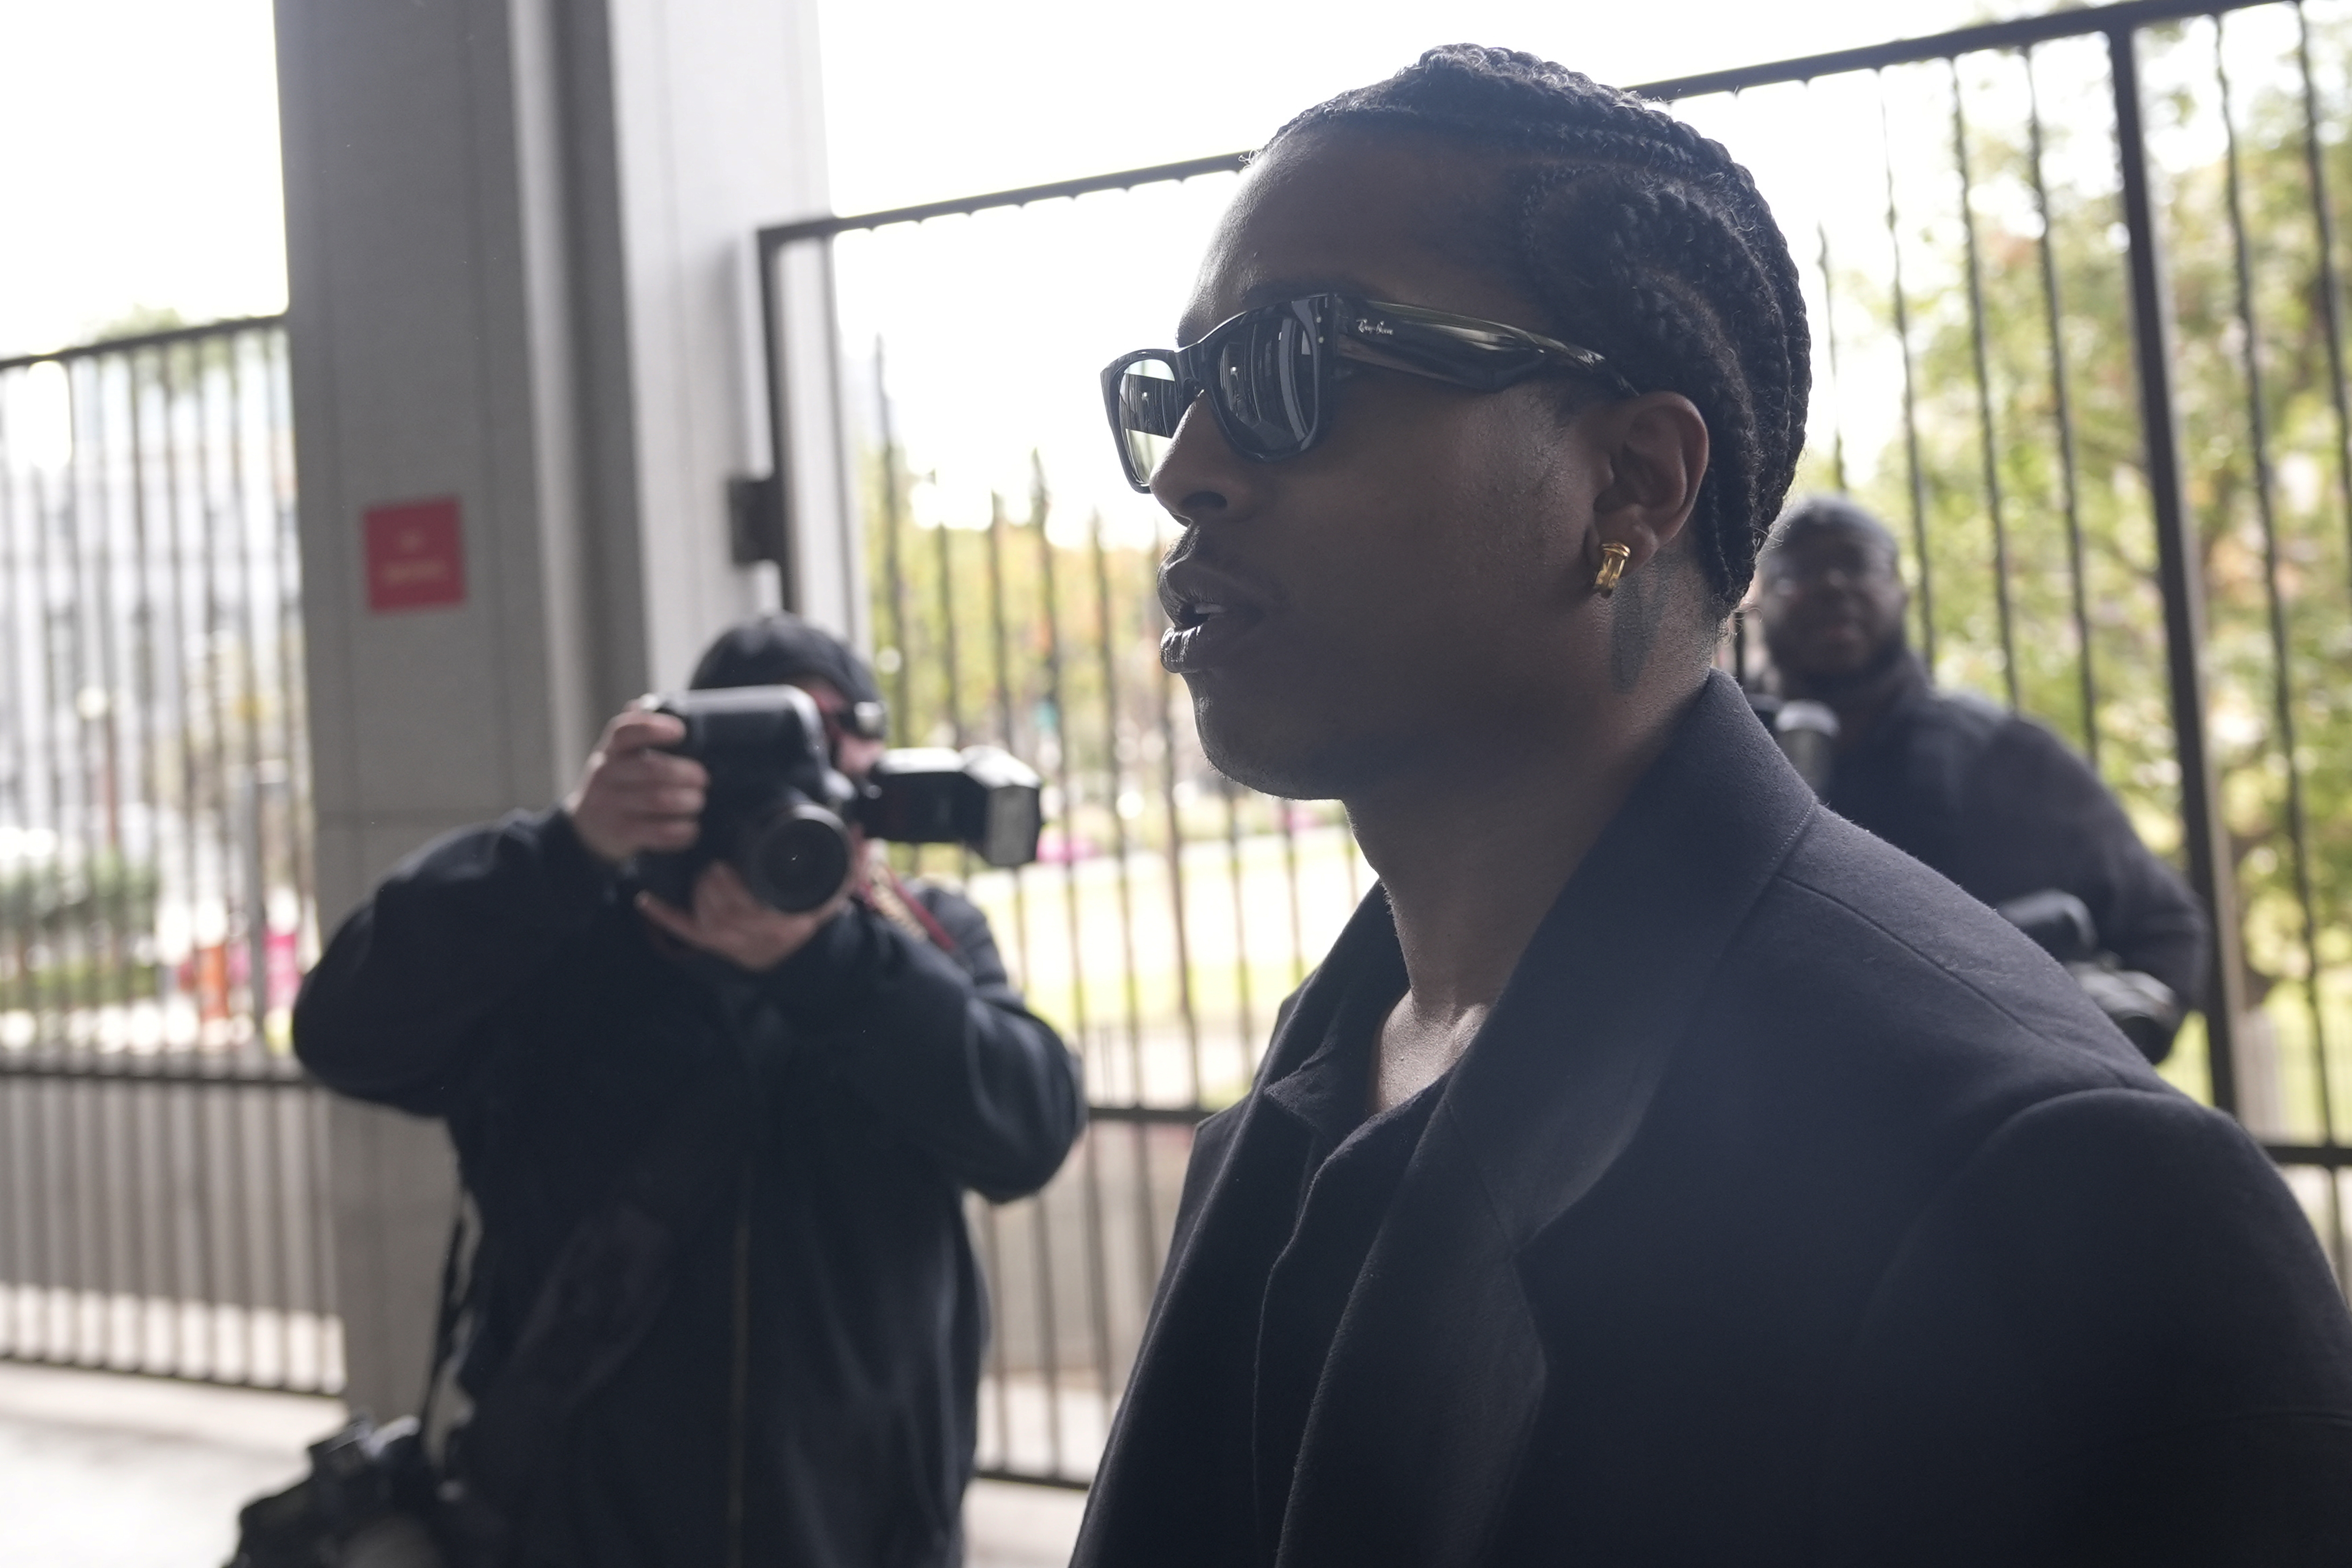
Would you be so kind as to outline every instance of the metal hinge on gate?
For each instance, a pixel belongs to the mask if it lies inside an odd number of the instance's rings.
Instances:
[[[763,476],[735,476],[729,479],[727,486],[731,560],[740,566],[769,560],[789,574],[787,517],[781,477],[773,474]]]

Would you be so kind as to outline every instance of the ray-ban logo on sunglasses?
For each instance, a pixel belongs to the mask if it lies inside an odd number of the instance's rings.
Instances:
[[[1393,329],[1387,323],[1359,316],[1355,321],[1353,329],[1360,334],[1374,334],[1381,336],[1393,336]]]

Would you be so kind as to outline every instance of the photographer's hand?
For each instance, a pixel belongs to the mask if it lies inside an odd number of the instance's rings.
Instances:
[[[636,906],[646,920],[683,943],[724,958],[747,971],[769,970],[794,955],[845,906],[851,894],[847,884],[827,904],[799,915],[780,912],[754,896],[731,867],[719,862],[708,867],[694,884],[691,911],[681,910],[649,893],[639,894]]]
[[[691,847],[697,838],[709,776],[698,762],[657,749],[684,738],[684,725],[673,716],[633,708],[615,716],[606,727],[564,808],[581,841],[600,859],[615,867],[641,851],[681,851]]]

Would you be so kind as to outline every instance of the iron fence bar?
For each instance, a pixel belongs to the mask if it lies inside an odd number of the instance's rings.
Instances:
[[[124,944],[125,859],[122,853],[113,729],[115,616],[111,613],[114,528],[107,471],[113,455],[106,419],[104,360],[67,366],[69,422],[74,434],[75,517],[78,522],[72,559],[77,617],[88,612],[87,638],[78,632],[74,700],[84,842],[102,845],[111,865],[85,853],[86,922],[101,923],[89,944],[92,1008],[119,1005]],[[114,1360],[116,1270],[114,1139],[109,1135],[109,1103],[86,1086],[67,1091],[81,1182],[83,1248],[77,1284],[98,1298],[96,1333],[89,1337],[90,1364],[104,1366]],[[89,1048],[101,1047],[102,1009],[91,1012]],[[84,666],[79,652],[95,645],[95,671]],[[100,890],[100,866],[113,878],[112,895]],[[96,706],[83,700],[92,688],[101,695]]]
[[[2323,974],[2308,851],[2308,831],[2294,706],[2292,640],[2281,580],[2282,565],[2268,417],[2263,381],[2261,327],[2253,295],[2252,258],[2244,219],[2242,169],[2222,19],[2214,19],[2214,64],[2224,131],[2225,181],[2257,517],[2262,535],[2265,609],[2273,658],[2272,695],[2278,748],[2284,769],[2292,874],[2305,964],[2305,986],[2324,1142],[2337,1143],[2320,985]],[[2341,1215],[2330,1228],[2338,1275],[2344,1277]]]
[[[1956,57],[1948,61],[1953,97],[1953,144],[1958,181],[1973,370],[1977,391],[1982,475],[1993,546],[1993,570],[1998,632],[2002,653],[2004,685],[2011,711],[2021,706],[2011,594],[2008,542],[1999,465],[1985,328],[1985,310],[1962,84]]]
[[[263,338],[271,403],[268,440],[271,510],[278,571],[278,655],[292,873],[299,903],[294,914],[294,960],[298,971],[311,954],[307,950],[312,911],[306,905],[315,886],[309,804],[310,800],[306,672],[302,656],[301,567],[291,479],[284,466],[290,455],[284,433],[291,430],[290,380],[284,333],[268,333]]]
[[[2336,267],[2334,212],[2329,194],[2315,76],[2311,66],[2309,19],[2302,0],[2294,0],[2297,25],[2296,60],[2301,81],[2305,123],[2304,146],[2317,243],[2315,285],[2321,311],[2336,438],[2337,478],[2347,538],[2347,573],[2352,573],[2352,402],[2348,402],[2343,342],[2341,288]]]
[[[1831,246],[1825,220],[1817,219],[1817,265],[1822,277],[1823,318],[1821,340],[1829,373],[1832,410],[1832,473],[1834,484],[1841,494],[1850,490],[1843,437],[1835,320],[1835,289]],[[1740,641],[1744,658],[1744,635]]]
[[[101,433],[96,511],[99,517],[98,585],[98,643],[103,705],[98,718],[101,728],[101,772],[106,841],[114,864],[112,895],[107,902],[108,993],[110,1004],[124,1009],[126,1030],[130,1001],[127,967],[131,953],[126,939],[131,923],[131,876],[122,830],[122,801],[121,665],[128,662],[128,649],[117,650],[124,619],[116,608],[120,527],[109,497],[114,494],[115,444],[109,406],[107,361],[90,364],[92,423]]]
[[[2056,236],[2047,193],[2042,128],[2033,52],[2030,47],[2021,53],[2028,95],[2029,177],[2042,235],[2037,248],[2044,308],[2054,431],[2060,462],[2061,492],[2068,549],[2071,607],[2077,638],[2077,670],[2085,754],[2095,773],[2099,769],[2100,746],[2092,632],[2087,606],[2087,584],[2078,490],[2077,453],[2063,337],[2061,281],[2056,260]]]
[[[1130,1094],[1139,1103],[1144,1092],[1145,1072],[1139,978],[1136,971],[1131,876],[1123,803],[1125,767],[1119,746],[1117,660],[1110,636],[1111,601],[1101,515],[1097,510],[1089,513],[1089,541],[1095,581],[1097,640],[1104,694],[1104,719],[1110,787],[1109,805],[1121,923],[1124,989],[1129,1036],[1131,1073]],[[1134,1120],[1132,1145],[1137,1171],[1135,1205],[1139,1234],[1139,1277],[1143,1295],[1150,1297],[1159,1264],[1151,1238],[1156,1224],[1150,1181],[1150,1151],[1147,1130],[1139,1118]]]
[[[874,364],[881,455],[880,494],[885,570],[889,581],[890,634],[898,666],[892,673],[896,712],[901,724],[911,723],[913,716],[909,685],[913,662],[908,640],[907,582],[901,558],[905,504],[899,487],[901,455],[896,440],[892,405],[887,388],[885,340],[878,334],[875,340]]]
[[[1028,1204],[1035,1280],[1039,1291],[1038,1328],[1041,1375],[1046,1407],[1047,1448],[1052,1469],[1060,1469],[1063,1458],[1057,1371],[1059,1341],[1054,1311],[1050,1239],[1042,1197]],[[1009,625],[1006,611],[1003,538],[1008,521],[1002,494],[992,494],[986,551],[994,685],[1002,744],[1009,749],[1016,747],[1014,704],[1012,692]],[[1031,972],[1025,867],[1010,872],[1015,933],[1014,945],[1024,983]],[[1043,517],[1033,510],[1032,522],[1043,538]]]
[[[1161,795],[1167,837],[1166,854],[1178,1004],[1184,1031],[1192,1103],[1200,1103],[1204,1091],[1198,1016],[1193,990],[1184,872],[1182,862],[1183,839],[1179,809],[1175,797],[1176,749],[1171,711],[1173,676],[1155,660],[1156,723],[1161,745]]]
[[[246,771],[246,797],[240,816],[250,840],[241,857],[246,879],[247,1008],[251,1022],[250,1049],[267,1051],[268,934],[267,911],[268,845],[261,752],[258,661],[264,640],[256,618],[257,595],[246,462],[246,355],[241,340],[230,339],[226,345],[228,433],[228,500],[234,529],[238,605],[237,642],[247,652],[236,662],[238,726]]]
[[[1307,967],[1298,870],[1297,842],[1293,817],[1294,802],[1285,797],[1274,800],[1278,813],[1286,881],[1288,924],[1292,961],[1290,984],[1293,988],[1303,983]],[[1257,1059],[1254,1051],[1248,1066],[1254,1077]]]
[[[1131,874],[1123,801],[1126,763],[1120,753],[1117,662],[1110,636],[1110,591],[1100,512],[1089,515],[1089,542],[1096,597],[1097,643],[1103,691],[1103,716],[1108,812],[1120,915],[1125,1009],[1129,1037],[1133,1095],[1140,1098],[1143,1072],[1140,996],[1136,969]]]
[[[1245,1075],[1255,1029],[1245,910],[1246,901],[1239,803],[1240,787],[1220,775],[1219,782],[1224,810],[1225,839],[1234,930],[1237,1017],[1243,1068]]]
[[[0,933],[11,944],[16,999],[30,1019],[37,1040],[40,1027],[40,994],[33,972],[32,882],[28,874],[12,870],[5,902],[0,902]],[[14,763],[5,768],[5,785],[20,818],[30,821],[30,798],[25,768],[28,750],[24,686],[25,672],[20,668],[18,638],[0,638],[0,718],[11,735]],[[13,460],[0,470],[0,614],[11,621],[19,621],[20,507]],[[5,402],[0,402],[0,453],[13,455],[15,438],[7,425]]]
[[[951,736],[951,744],[960,747],[969,743],[961,712],[960,643],[957,632],[953,587],[954,583],[950,529],[943,526],[932,529],[941,640],[940,655],[946,683],[944,716]]]
[[[245,749],[245,826],[252,838],[245,854],[245,1010],[253,1025],[244,1051],[269,1053],[270,967],[268,801],[261,775],[261,600],[254,560],[252,492],[247,480],[247,340],[241,337],[224,342],[228,389],[228,497],[237,540],[237,639],[246,654],[237,660],[242,740]],[[268,1153],[278,1130],[267,1099],[247,1093],[229,1093],[227,1109],[234,1121],[227,1151],[236,1174],[237,1260],[243,1263],[237,1291],[245,1332],[244,1383],[254,1383],[260,1370],[265,1312],[275,1294],[270,1289],[273,1228],[257,1224],[268,1195]]]
[[[2126,235],[2132,325],[2147,477],[2158,555],[2158,579],[2164,609],[2168,680],[2179,771],[2184,845],[2191,885],[2207,906],[2211,932],[2206,1017],[2210,1096],[2218,1107],[2235,1115],[2239,1101],[2234,1048],[2244,998],[2232,862],[2217,807],[2218,783],[2206,730],[2201,559],[2183,492],[2178,414],[2172,383],[2172,322],[2147,151],[2135,32],[2119,25],[2106,34]]]
[[[32,1260],[33,1207],[30,1196],[36,1186],[31,1178],[34,1151],[29,1125],[31,1119],[24,1094],[0,1095],[0,1109],[5,1109],[9,1134],[5,1149],[0,1150],[9,1165],[11,1202],[7,1228],[9,1279],[5,1302],[8,1331],[7,1354],[20,1354],[31,1335],[27,1330],[30,1302],[26,1281],[39,1278]]]
[[[1002,540],[1006,520],[1003,496],[992,493],[985,550],[990,606],[993,680],[1002,745],[1008,750],[1017,749],[1010,669],[1008,621],[1006,616]],[[1029,925],[1026,910],[1026,868],[1014,868],[1008,873],[1014,913],[1014,948],[1024,985],[1031,971],[1029,957]]]
[[[161,731],[163,680],[157,663],[163,654],[158,625],[153,538],[150,524],[149,495],[152,475],[146,434],[147,391],[140,380],[141,354],[135,352],[123,357],[131,435],[131,486],[132,542],[135,558],[133,588],[140,607],[135,624],[138,645],[134,664],[139,688],[142,789],[149,810],[150,853],[160,871],[164,851],[163,823],[165,797],[164,747]],[[163,1009],[168,988],[157,965],[148,977],[157,1009],[159,1030],[166,1027]]]
[[[1061,800],[1063,890],[1070,974],[1070,1029],[1083,1053],[1089,1031],[1086,989],[1082,915],[1074,835],[1071,831],[1077,801],[1072,784],[1070,721],[1064,684],[1060,625],[1061,615],[1055,549],[1047,528],[1053,503],[1040,453],[1032,451],[1031,517],[1034,519],[1043,626],[1045,695],[1055,718],[1055,783]],[[1107,1286],[1108,1260],[1103,1254],[1103,1213],[1099,1154],[1095,1132],[1091,1126],[1082,1134],[1081,1194],[1086,1214],[1087,1296],[1098,1394],[1106,1401],[1115,1397],[1109,1342],[1110,1322]]]
[[[219,538],[220,484],[213,442],[207,438],[215,417],[214,381],[204,360],[204,345],[190,344],[184,349],[191,358],[196,427],[197,507],[201,557],[196,570],[203,598],[203,648],[194,668],[204,685],[210,730],[206,753],[213,792],[209,839],[215,859],[221,915],[218,1003],[225,1028],[233,1029],[233,994],[229,986],[227,957],[237,909],[230,867],[234,862],[226,779],[230,723],[219,660],[224,640],[220,581],[222,550]]]
[[[0,373],[25,369],[45,362],[66,363],[87,359],[131,355],[137,352],[201,340],[286,327],[289,317],[278,314],[224,319],[196,325],[101,340],[58,349],[0,358]]]
[[[1090,1479],[1051,1473],[1028,1472],[1002,1467],[983,1467],[976,1468],[973,1473],[976,1479],[1036,1486],[1083,1492],[1090,1489],[1092,1482]]]
[[[2283,1166],[2322,1167],[2335,1172],[2352,1168],[2352,1145],[2336,1144],[2311,1144],[2264,1142],[2262,1146],[2267,1155],[2276,1164]]]
[[[1035,1287],[1038,1294],[1037,1324],[1041,1381],[1045,1407],[1047,1448],[1050,1469],[1057,1473],[1066,1468],[1065,1442],[1060,1403],[1060,1345],[1056,1311],[1050,1226],[1042,1194],[1029,1201]]]
[[[1882,162],[1886,194],[1885,219],[1892,265],[1892,304],[1903,369],[1902,409],[1912,517],[1921,655],[1932,673],[1937,658],[1932,568],[1927,530],[1925,472],[1920,453],[1916,404],[1916,371],[1903,268],[1903,246],[1893,161],[1893,141],[1883,74],[1874,78],[1882,133]]]
[[[309,1207],[313,1234],[311,1247],[313,1299],[318,1306],[313,1314],[314,1347],[320,1383],[329,1382],[326,1353],[332,1324],[338,1322],[337,1279],[335,1236],[328,1205],[315,1201]],[[327,1170],[330,1149],[327,1107],[325,1094],[313,1092],[302,1101],[311,1168],[316,1171]]]
[[[866,607],[860,603],[863,562],[861,532],[856,526],[860,508],[856,494],[845,411],[846,402],[842,377],[845,360],[840,337],[841,327],[834,247],[824,247],[819,258],[833,465],[840,478],[834,493],[842,540],[839,554],[840,589],[850,628],[863,624]],[[772,464],[771,474],[775,476],[778,517],[789,520],[792,506],[782,488],[783,465]],[[792,530],[788,525],[780,529],[781,555],[791,555]],[[780,591],[791,582],[780,562]],[[798,607],[798,599],[785,599],[781,601]]]
[[[176,391],[170,367],[175,356],[183,368],[184,395],[177,398],[190,432],[192,491],[174,482],[174,517],[171,545],[178,672],[175,709],[181,734],[184,788],[182,809],[191,953],[195,957],[197,1050],[206,1048],[205,988],[212,960],[196,942],[200,931],[194,916],[210,825],[198,828],[205,817],[204,749],[196,727],[205,716],[213,720],[212,747],[216,761],[219,731],[216,693],[193,694],[189,682],[205,674],[201,655],[191,663],[192,641],[200,636],[206,653],[217,640],[211,544],[212,476],[201,343],[184,340],[158,350],[166,368],[164,386]],[[185,1177],[177,1185],[187,1210],[176,1301],[209,1303],[215,1298],[217,1250],[212,1218],[215,1184],[209,1096],[187,1095],[179,1126]],[[200,1309],[194,1323],[185,1306],[175,1315],[182,1326],[180,1371],[215,1373],[218,1367],[218,1327],[215,1313]],[[200,1054],[197,1071],[207,1065]]]
[[[0,1084],[16,1080],[128,1082],[310,1089],[316,1085],[290,1057],[236,1053],[226,1062],[173,1061],[175,1053],[140,1058],[52,1050],[33,1055],[0,1054]]]
[[[1201,1105],[1171,1106],[1129,1103],[1089,1103],[1087,1113],[1090,1123],[1115,1123],[1140,1125],[1161,1125],[1192,1128],[1213,1113]]]
[[[57,650],[59,615],[55,600],[56,567],[52,553],[58,510],[48,481],[37,471],[34,481],[33,586],[41,644],[39,725],[47,765],[46,815],[55,844],[61,849],[69,832],[66,811],[67,780],[64,747],[58,743],[60,705]],[[69,1027],[79,985],[72,960],[75,946],[63,915],[67,894],[63,857],[53,852],[47,863],[52,921],[46,943],[56,974],[57,1026],[62,1031]]]
[[[989,1334],[989,1354],[996,1394],[995,1405],[997,1452],[1009,1458],[1012,1452],[1008,1339],[1002,1332]],[[995,1290],[1005,1279],[997,1205],[982,1206],[982,1224],[984,1276]]]
[[[32,1103],[33,1143],[37,1153],[33,1165],[38,1176],[31,1191],[55,1190],[53,1119],[41,1091],[37,1088],[26,1096]],[[42,1281],[56,1281],[63,1271],[51,1205],[35,1203],[34,1253],[40,1260],[39,1271],[33,1277]],[[56,1324],[56,1292],[53,1288],[42,1288],[38,1294],[39,1307],[37,1317],[43,1344],[54,1344],[58,1339]]]
[[[1908,64],[1930,63],[1963,54],[2018,48],[2064,38],[2133,31],[2167,22],[2216,15],[2277,0],[2136,0],[2126,4],[2058,11],[2036,16],[1971,26],[1915,39],[1898,39],[1874,45],[1659,81],[1627,89],[1654,100],[1668,101]]]
[[[52,685],[52,715],[62,744],[52,747],[55,792],[52,804],[58,842],[79,842],[86,878],[95,851],[88,798],[91,769],[87,752],[87,728],[80,717],[81,654],[86,639],[85,535],[79,507],[83,433],[80,402],[71,370],[67,370],[65,400],[70,459],[57,481],[58,539],[45,529],[42,538],[57,554],[44,562],[44,593],[50,631],[64,629],[63,650],[51,643],[47,664]],[[71,991],[79,1008],[69,1011],[65,1024],[70,1037],[76,1010],[87,1020],[98,1000],[96,984],[100,957],[89,922],[68,915],[70,889],[64,858],[58,860],[58,919],[56,941],[75,977]],[[62,578],[63,604],[48,599]]]
[[[171,678],[167,721],[176,732],[177,838],[184,900],[189,904],[184,922],[190,976],[196,977],[195,1024],[198,1042],[202,1040],[201,962],[194,942],[196,932],[194,899],[198,883],[196,826],[199,777],[185,666],[190,614],[185,568],[185,492],[180,464],[179,406],[172,343],[154,349],[162,432],[165,506],[163,549],[164,586],[170,607],[169,642]],[[159,720],[167,711],[159,704]]]
[[[784,342],[782,298],[778,277],[779,256],[764,244],[757,251],[757,272],[770,459],[769,478],[776,517],[783,520],[783,537],[788,548],[792,531],[792,466],[789,388],[783,367]],[[775,550],[780,601],[788,607],[799,603],[794,549],[784,548]]]
[[[765,226],[756,232],[763,259],[788,245],[903,223],[919,223],[943,216],[970,215],[992,210],[1105,192],[1129,190],[1145,184],[1179,182],[1208,174],[1236,172],[1245,164],[1249,152],[1231,152],[848,215],[823,214]]]

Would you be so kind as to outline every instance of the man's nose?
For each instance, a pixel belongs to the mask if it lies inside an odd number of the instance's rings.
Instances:
[[[1203,392],[1187,407],[1161,462],[1151,476],[1150,489],[1156,500],[1180,522],[1192,527],[1213,518],[1232,517],[1254,507],[1264,482],[1264,465],[1248,462],[1234,451],[1223,434]]]

